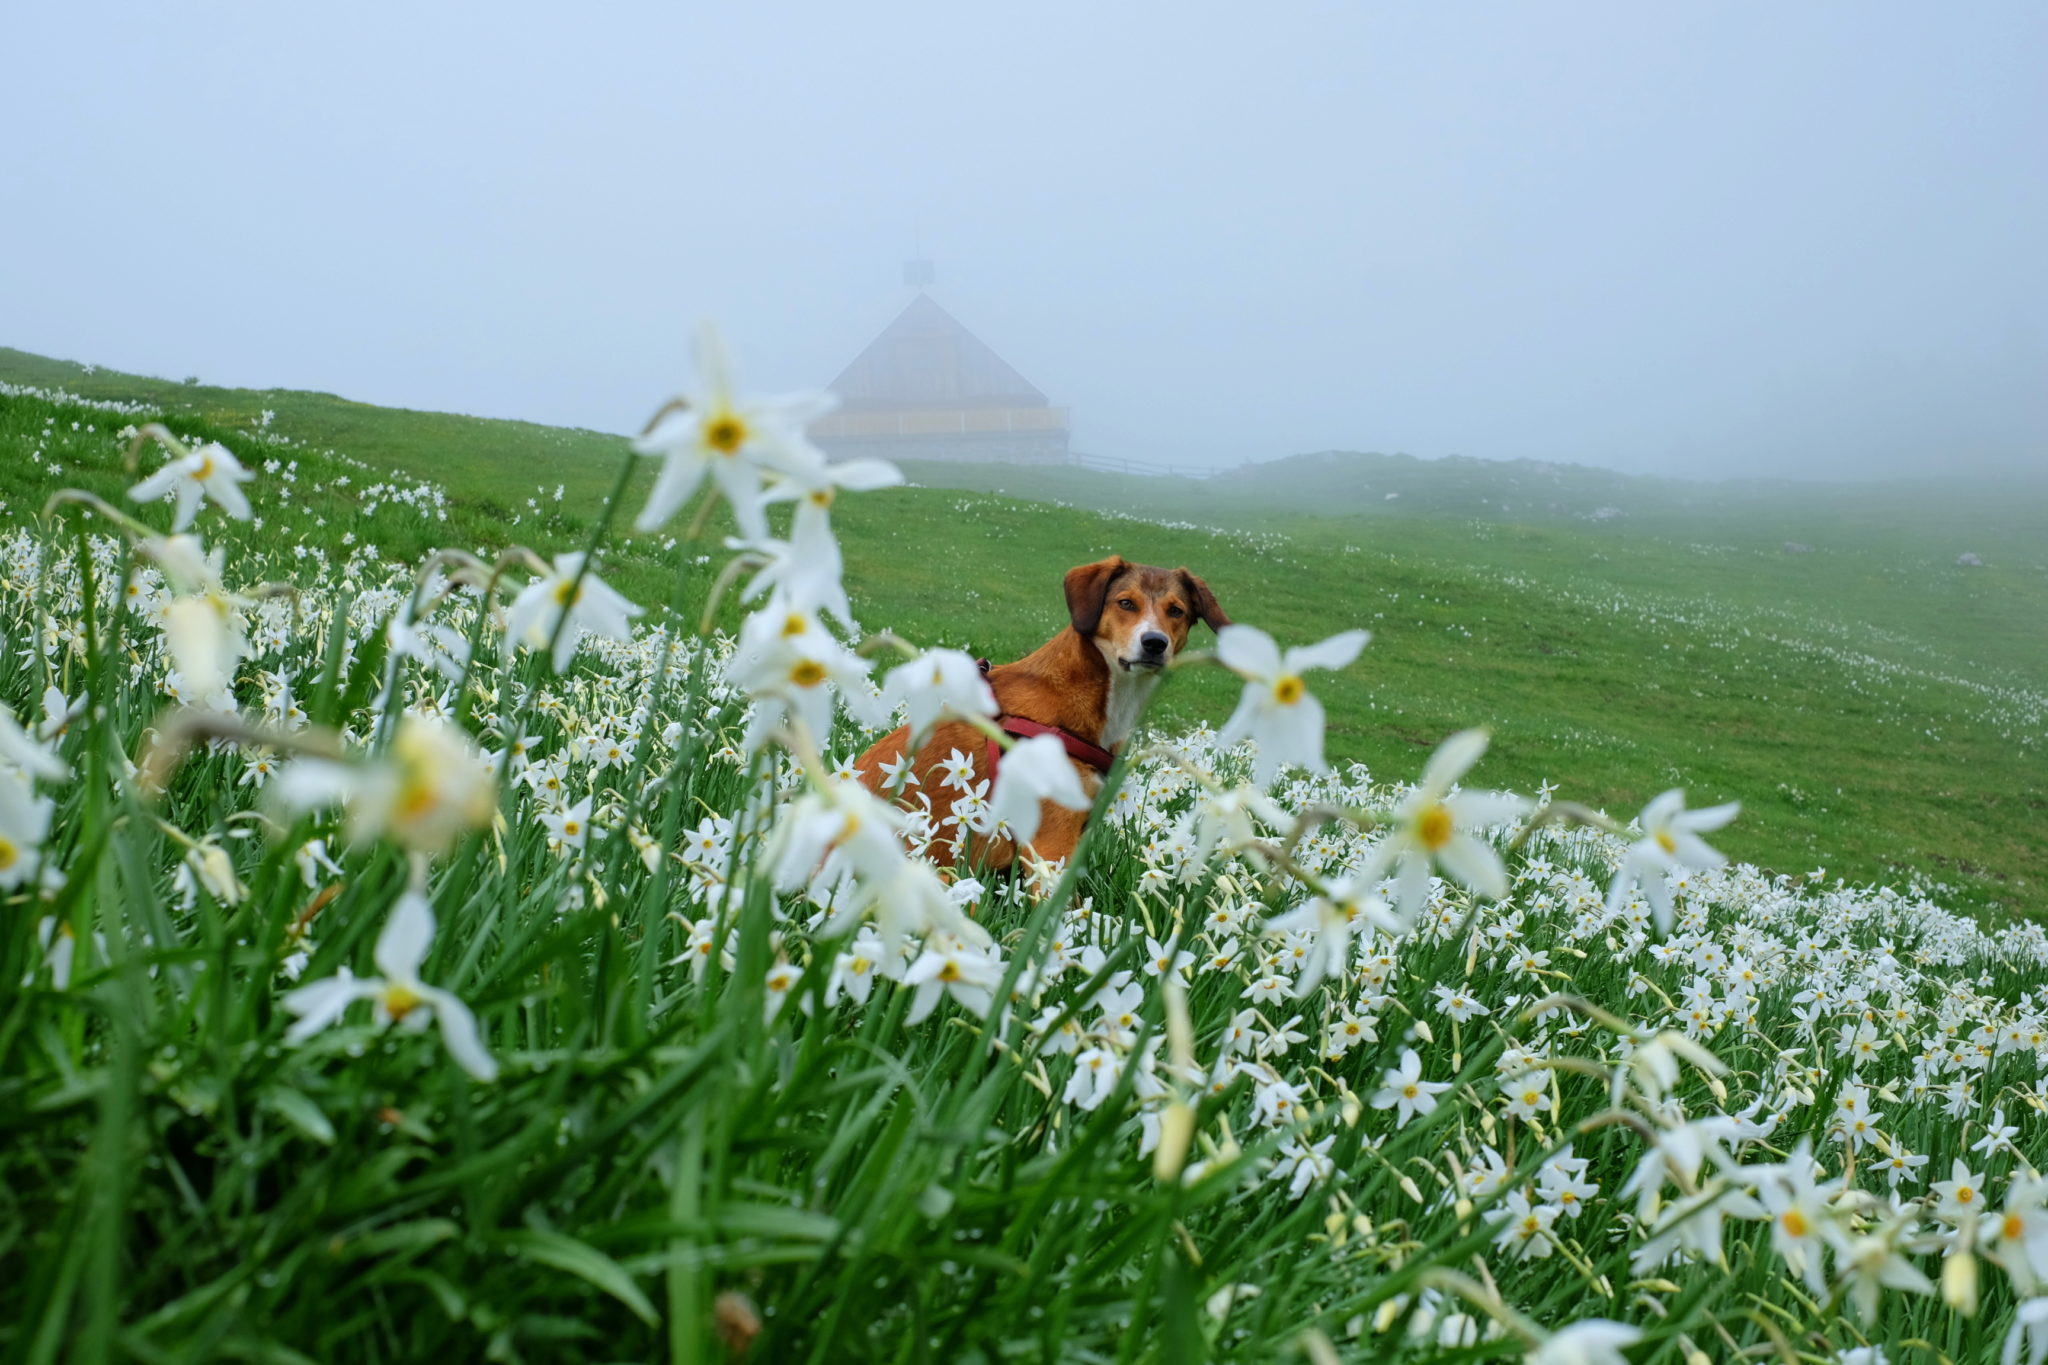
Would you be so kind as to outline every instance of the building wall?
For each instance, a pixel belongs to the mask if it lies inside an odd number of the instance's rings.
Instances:
[[[823,438],[816,443],[832,459],[877,458],[904,461],[936,461],[969,463],[1066,464],[1071,461],[1066,431],[1002,432]]]
[[[877,457],[889,459],[1048,464],[1069,462],[1067,410],[1047,407],[961,408],[836,412],[818,420],[809,428],[812,439],[833,458]]]

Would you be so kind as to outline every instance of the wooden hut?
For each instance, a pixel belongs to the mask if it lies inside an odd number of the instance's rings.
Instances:
[[[1063,465],[1069,458],[1068,411],[1050,405],[1047,397],[922,290],[846,368],[830,386],[840,399],[840,408],[811,426],[811,438],[833,458],[875,456],[896,460],[931,460]]]

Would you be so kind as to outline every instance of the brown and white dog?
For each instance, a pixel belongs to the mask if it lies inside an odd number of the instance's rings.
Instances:
[[[1063,584],[1071,625],[1022,660],[989,668],[986,675],[999,707],[998,724],[1014,734],[1054,733],[1065,745],[1091,796],[1167,665],[1181,651],[1196,620],[1216,630],[1230,623],[1206,583],[1188,570],[1136,565],[1116,556],[1068,570]],[[950,722],[939,725],[913,755],[911,769],[920,787],[940,803],[940,767],[955,750],[974,759],[974,781],[990,778],[995,753],[983,734],[967,724]],[[1070,856],[1079,840],[1086,814],[1043,801],[1041,825],[1028,850],[1037,859],[1056,860]],[[856,769],[864,786],[886,795],[889,779],[882,765],[895,765],[906,751],[908,726],[890,733],[859,758]],[[1013,840],[976,840],[969,854],[984,867],[1001,870],[1016,860]],[[957,851],[944,842],[935,850],[943,862]]]

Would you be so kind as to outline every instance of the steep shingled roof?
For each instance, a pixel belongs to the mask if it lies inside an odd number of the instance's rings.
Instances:
[[[853,360],[830,386],[847,411],[918,408],[1047,407],[1048,398],[925,293],[921,293]]]

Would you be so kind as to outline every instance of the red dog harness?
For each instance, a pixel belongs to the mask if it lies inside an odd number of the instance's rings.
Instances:
[[[1045,724],[1016,716],[1003,715],[997,718],[997,725],[1003,732],[1017,738],[1051,735],[1057,737],[1069,756],[1106,775],[1114,763],[1114,755],[1104,748],[1088,742],[1059,726]],[[987,744],[988,776],[993,785],[1004,749],[991,738]],[[984,676],[990,671],[991,665],[988,659],[978,659],[977,663]]]

